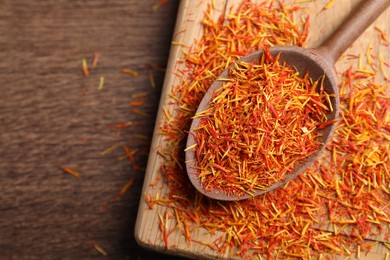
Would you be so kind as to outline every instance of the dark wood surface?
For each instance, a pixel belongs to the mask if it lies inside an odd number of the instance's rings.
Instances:
[[[164,71],[154,71],[156,87],[151,87],[145,64],[158,64],[164,68],[167,62],[179,1],[173,0],[158,10],[151,8],[158,0],[141,1],[137,0],[2,0],[0,8],[0,220],[0,259],[94,259],[104,257],[91,246],[97,244],[106,251],[110,259],[150,259],[161,255],[144,251],[137,245],[133,233],[145,169],[135,171],[129,160],[120,160],[125,155],[121,145],[138,150],[134,158],[144,169],[147,159],[147,150],[150,144],[164,76]],[[146,104],[138,109],[148,113],[144,116],[133,112],[129,104],[132,100],[131,94],[147,91]],[[99,53],[101,57],[95,69],[86,78],[81,72],[81,59],[86,58],[90,64],[94,52]],[[136,179],[128,192],[118,201],[114,200],[115,195],[133,175]],[[80,180],[61,171],[61,166],[72,167],[80,173]],[[121,130],[114,130],[110,125],[131,121],[133,125]],[[124,68],[129,68],[139,71],[139,76],[134,77],[119,72]],[[105,156],[101,155],[102,151],[116,143],[119,147]],[[98,90],[100,76],[104,76],[105,82],[102,90]],[[144,134],[149,138],[145,141],[135,135]]]

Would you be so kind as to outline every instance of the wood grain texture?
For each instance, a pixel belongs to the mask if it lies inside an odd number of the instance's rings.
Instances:
[[[182,235],[178,232],[172,233],[169,238],[171,248],[167,251],[160,231],[158,214],[164,215],[165,208],[159,205],[150,210],[145,202],[141,200],[135,230],[137,239],[143,246],[170,254],[179,255],[196,258],[215,258],[217,253],[208,247],[195,243],[185,243]],[[158,147],[164,142],[158,127],[162,122],[162,109],[169,100],[169,94],[174,85],[180,84],[182,78],[172,73],[178,68],[185,65],[176,62],[182,58],[182,47],[175,45],[171,50],[167,71],[161,98],[160,106],[146,173],[143,192],[151,196],[164,194],[168,191],[163,179],[153,188],[148,185],[155,182],[162,159],[157,153]],[[326,39],[356,8],[360,1],[356,0],[335,1],[334,6],[326,10],[322,10],[329,1],[323,0],[303,4],[310,10],[311,22],[309,38],[306,46],[315,48],[321,45]],[[194,39],[199,39],[202,35],[200,22],[207,7],[212,1],[198,1],[183,0],[180,5],[174,37],[174,41],[190,46],[194,43]],[[385,60],[390,60],[390,52],[388,47],[379,46],[377,41],[371,40],[378,37],[378,33],[374,28],[375,24],[390,35],[390,10],[386,10],[353,44],[345,53],[354,54],[364,53],[371,41],[374,49],[382,54]],[[213,13],[214,17],[225,14],[233,3],[237,4],[238,1],[232,1],[214,0],[216,9]],[[364,256],[369,259],[383,259],[387,250],[383,246],[379,246],[372,251],[374,252]],[[207,232],[200,231],[192,236],[195,240],[211,243],[215,237],[209,236]],[[336,69],[343,72],[353,64],[345,59],[336,63]],[[174,226],[174,220],[165,227],[169,230]],[[173,109],[169,106],[164,107],[168,109]],[[222,257],[229,257],[228,253]]]
[[[90,246],[95,243],[102,247],[112,259],[146,258],[159,256],[141,249],[136,243],[133,230],[145,171],[133,171],[129,160],[117,160],[124,155],[121,147],[102,157],[101,152],[115,143],[138,149],[140,165],[145,167],[147,154],[140,151],[149,149],[164,73],[160,71],[155,71],[156,88],[151,88],[144,64],[166,64],[179,1],[172,1],[158,10],[153,10],[152,5],[159,1],[115,0],[109,1],[99,0],[85,1],[3,0],[0,9],[0,233],[0,259],[95,259],[103,256]],[[147,92],[146,105],[139,109],[148,113],[147,117],[133,113],[129,105],[131,93]],[[95,51],[102,55],[99,63],[87,79],[81,72],[81,59],[86,57],[89,63]],[[119,190],[133,175],[136,179],[130,190],[117,202],[112,200]],[[77,169],[81,176],[79,180],[63,172],[59,166],[68,166]],[[117,131],[108,126],[133,120],[132,127]],[[118,72],[123,68],[130,68],[141,72],[137,78]],[[100,76],[106,77],[102,91],[98,90]],[[137,139],[134,134],[148,135],[148,140]]]

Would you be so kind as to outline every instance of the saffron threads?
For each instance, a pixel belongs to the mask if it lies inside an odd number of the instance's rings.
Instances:
[[[131,75],[132,76],[137,76],[139,75],[138,71],[131,69],[125,68],[121,70],[122,73]]]
[[[190,47],[182,43],[173,41],[172,40],[171,44],[174,45],[185,47]]]
[[[211,19],[212,7],[207,11],[202,22],[204,35],[184,54],[183,61],[174,73],[182,78],[180,84],[173,87],[163,112],[163,120],[160,133],[164,139],[157,152],[163,162],[157,175],[168,189],[167,193],[161,193],[159,184],[151,194],[145,194],[145,201],[150,209],[156,211],[162,242],[168,248],[172,248],[173,239],[168,238],[173,233],[189,243],[193,242],[214,250],[216,256],[225,254],[232,257],[253,258],[320,258],[330,253],[347,256],[364,255],[373,245],[364,239],[378,235],[383,242],[389,240],[390,206],[389,142],[390,138],[389,95],[385,93],[388,86],[375,82],[375,75],[359,72],[352,68],[340,73],[341,118],[335,134],[326,150],[313,166],[283,187],[257,197],[237,202],[221,202],[209,199],[194,190],[186,175],[183,154],[188,128],[203,95],[221,72],[240,57],[256,50],[275,45],[305,45],[308,33],[309,20],[304,17],[304,24],[294,24],[294,16],[300,7],[268,1],[257,4],[244,0],[231,14],[216,20]],[[308,134],[312,129],[307,126],[297,126],[297,131]],[[206,234],[213,238],[200,241],[198,234]],[[359,52],[349,62],[359,63]],[[167,231],[167,220],[173,229]]]
[[[100,76],[99,80],[99,84],[98,89],[99,91],[103,89],[104,83],[104,78],[105,80],[104,76]]]
[[[140,115],[146,117],[150,116],[145,112],[138,109],[133,108],[133,109],[130,110],[135,114]]]
[[[61,167],[61,168],[64,172],[77,178],[80,178],[80,174],[75,170],[69,167]]]
[[[152,9],[156,11],[157,10],[161,8],[168,3],[168,0],[158,0],[157,2],[152,5]]]
[[[335,1],[336,0],[329,0],[327,4],[323,7],[323,10],[326,10],[332,7]]]
[[[200,179],[206,192],[215,189],[231,196],[240,196],[246,193],[253,194],[255,190],[263,190],[279,181],[283,181],[296,165],[317,151],[321,143],[316,139],[319,135],[316,131],[320,124],[327,121],[326,114],[331,110],[326,106],[329,95],[323,91],[321,79],[313,83],[307,74],[303,77],[285,64],[280,64],[277,57],[272,57],[267,47],[259,64],[250,64],[243,62],[236,63],[229,71],[227,82],[212,95],[209,108],[194,116],[200,118],[200,123],[193,133],[196,144],[195,150],[196,166],[194,172]]]
[[[374,29],[378,32],[380,37],[383,41],[383,43],[385,46],[389,46],[390,44],[390,40],[389,42],[388,36],[382,29],[377,26],[374,26]]]
[[[130,102],[130,106],[133,107],[139,107],[144,105],[145,104],[145,100],[144,99],[140,99],[138,100],[134,100]]]
[[[110,153],[118,147],[118,144],[114,144],[112,145],[106,149],[101,152],[100,155],[103,156],[104,156]]]
[[[82,72],[86,78],[87,77],[89,76],[89,73],[87,61],[84,57],[82,60]]]
[[[164,219],[161,215],[161,214],[158,215],[159,219],[159,226],[161,233],[162,231],[163,237],[165,244],[166,249],[169,249],[169,240],[168,240],[170,232],[167,230],[167,226],[168,216],[167,211],[165,211],[164,215]]]
[[[156,67],[156,65],[145,64],[147,65],[145,65],[147,72],[147,76],[149,80],[150,84],[151,87],[154,88],[156,87],[156,84],[154,78],[153,71]]]
[[[121,188],[114,198],[115,201],[118,201],[129,189],[133,184],[135,179],[134,176],[130,178]]]
[[[108,253],[100,246],[95,243],[92,245],[94,249],[102,255],[104,256],[108,256]]]
[[[100,59],[100,54],[96,52],[95,52],[93,56],[91,65],[91,69],[94,69],[97,65]]]
[[[126,155],[126,156],[129,160],[131,164],[132,168],[134,171],[138,171],[140,168],[135,159],[135,155],[138,151],[138,149],[135,149],[131,150],[127,147],[123,145],[123,149]]]
[[[119,129],[123,129],[128,127],[134,124],[133,123],[132,121],[131,121],[129,121],[127,122],[115,124],[108,126],[111,128]]]
[[[149,94],[146,92],[136,92],[138,93],[133,93],[131,96],[131,98],[142,98],[147,96]]]

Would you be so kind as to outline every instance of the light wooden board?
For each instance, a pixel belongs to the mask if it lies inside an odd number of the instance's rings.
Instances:
[[[175,246],[167,251],[159,228],[159,214],[163,215],[164,207],[158,206],[151,210],[141,198],[135,230],[135,235],[139,244],[153,250],[196,258],[215,258],[218,254],[208,247],[195,243],[186,243],[181,233],[172,233],[169,238],[170,243]],[[144,183],[143,194],[147,195],[164,194],[167,190],[163,177],[153,189],[150,185],[157,177],[159,168],[163,160],[157,153],[158,147],[164,142],[159,133],[159,127],[162,123],[163,109],[169,101],[169,95],[173,86],[179,84],[182,78],[173,74],[181,66],[178,62],[183,56],[183,47],[176,45],[172,45],[159,110]],[[306,11],[311,9],[311,25],[307,47],[318,47],[324,39],[336,29],[358,4],[360,0],[336,0],[331,8],[324,10],[322,9],[330,0],[320,0],[311,2],[300,1],[302,6],[307,7]],[[195,43],[193,41],[202,37],[202,27],[200,22],[208,6],[212,1],[202,1],[182,0],[178,14],[173,41],[182,43],[189,46]],[[388,47],[379,46],[373,39],[378,38],[378,32],[373,28],[376,24],[390,36],[390,10],[386,10],[372,26],[368,28],[345,53],[358,54],[365,51],[371,42],[374,51],[380,51],[386,60],[390,61],[390,52]],[[238,5],[240,1],[214,0],[216,9],[213,13],[213,17],[218,17],[228,11],[231,4]],[[362,258],[373,259],[384,259],[388,251],[382,244],[378,244],[368,255],[362,255]],[[196,234],[192,234],[193,238],[202,241],[213,241],[212,237],[206,232],[200,231]],[[341,71],[351,66],[347,61],[336,62],[336,69]]]

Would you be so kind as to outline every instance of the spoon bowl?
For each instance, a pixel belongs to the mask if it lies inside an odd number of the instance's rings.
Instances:
[[[269,50],[272,56],[280,55],[279,60],[280,63],[293,64],[295,69],[303,76],[307,71],[311,79],[315,80],[319,79],[325,75],[324,82],[324,91],[330,94],[335,94],[330,96],[333,110],[327,116],[329,121],[337,118],[339,107],[339,93],[332,65],[315,50],[294,46],[288,47],[274,47]],[[264,190],[258,190],[252,195],[246,193],[240,196],[229,196],[215,189],[208,191],[202,188],[202,185],[196,173],[196,165],[194,149],[186,150],[186,165],[189,178],[192,183],[200,192],[209,197],[220,200],[240,200],[256,196],[275,189],[284,185],[289,181],[299,175],[305,169],[311,165],[321,153],[333,133],[335,128],[335,124],[331,124],[322,129],[318,130],[319,134],[318,140],[321,144],[317,152],[308,157],[303,161],[296,165],[293,171],[286,175],[283,181],[278,182]],[[203,98],[197,110],[197,113],[203,111],[208,108],[210,101],[214,92],[222,86],[226,81],[216,80],[210,87]],[[261,58],[263,54],[263,49],[243,57],[236,62],[240,62],[253,63]],[[195,130],[199,126],[201,119],[197,117],[193,119],[190,131],[192,134]],[[195,144],[194,136],[190,134],[187,140],[187,148]],[[228,68],[218,78],[228,78]]]
[[[390,4],[390,0],[365,0],[359,7],[351,18],[345,23],[325,42],[319,48],[313,49],[307,49],[295,46],[289,46],[285,47],[279,46],[270,48],[270,52],[273,57],[280,55],[279,60],[280,64],[284,63],[295,69],[301,75],[308,73],[309,77],[314,81],[324,77],[323,85],[324,91],[330,94],[330,102],[332,107],[331,112],[326,116],[329,121],[337,119],[339,111],[339,92],[334,69],[334,63],[339,57],[354,41]],[[187,173],[192,184],[198,191],[207,196],[214,199],[228,201],[233,201],[245,199],[265,193],[273,190],[284,185],[291,180],[296,177],[311,165],[319,156],[332,136],[335,130],[336,124],[329,124],[325,128],[317,130],[320,135],[317,139],[321,144],[317,152],[307,157],[294,167],[293,171],[286,175],[284,179],[268,187],[264,190],[255,190],[253,194],[246,193],[240,196],[234,195],[228,195],[216,189],[209,190],[205,190],[197,175],[197,167],[194,149],[186,149],[185,156]],[[197,109],[197,113],[204,111],[210,106],[213,93],[222,86],[226,82],[217,79],[210,87],[205,94]],[[186,146],[191,148],[195,143],[194,135],[200,123],[201,119],[196,116],[193,120],[190,128]],[[260,60],[263,54],[263,49],[240,58],[237,62],[255,63],[256,60]],[[218,78],[228,78],[229,67]]]

